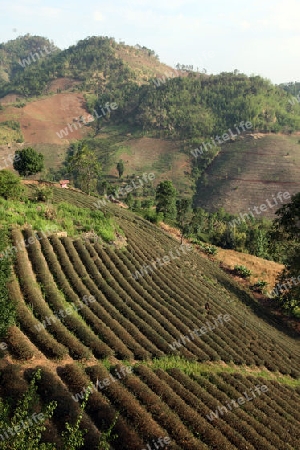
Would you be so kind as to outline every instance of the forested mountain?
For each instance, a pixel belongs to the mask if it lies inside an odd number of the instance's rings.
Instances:
[[[117,158],[125,158],[127,173],[131,174],[152,167],[157,171],[157,182],[168,177],[175,182],[180,193],[189,196],[197,184],[197,205],[202,206],[226,206],[222,192],[226,191],[229,203],[237,207],[236,202],[231,201],[238,183],[251,183],[261,187],[255,201],[262,203],[264,199],[265,183],[269,183],[268,195],[283,188],[279,183],[292,182],[291,194],[298,190],[294,177],[298,170],[298,137],[293,132],[300,130],[300,103],[296,97],[299,83],[288,83],[277,86],[259,76],[248,76],[237,71],[212,75],[186,70],[175,70],[161,63],[153,50],[137,45],[132,47],[108,37],[89,37],[62,51],[45,38],[27,35],[0,45],[2,74],[0,82],[0,122],[7,123],[13,113],[15,122],[20,122],[20,129],[23,134],[19,139],[34,145],[48,157],[47,144],[57,146],[55,151],[51,150],[51,170],[53,165],[53,153],[57,156],[58,164],[62,164],[61,150],[62,144],[69,148],[70,140],[88,139],[88,144],[95,152],[106,176],[113,176]],[[265,169],[258,161],[253,161],[253,151],[248,151],[252,133],[283,133],[288,139],[283,140],[278,134],[267,153],[255,140],[255,158],[269,158],[269,152],[277,162]],[[209,148],[200,155],[193,155],[198,146],[227,134],[228,139]],[[234,133],[239,124],[248,122],[252,125],[233,143],[228,129]],[[11,133],[5,129],[2,133],[2,143],[9,143],[14,139]],[[105,116],[98,117],[107,102],[117,105],[112,112],[107,110]],[[80,118],[85,117],[87,110],[95,116],[95,120],[83,125]],[[270,137],[261,140],[262,146],[269,147]],[[249,198],[245,195],[245,205],[238,205],[241,209],[249,204]],[[259,166],[264,175],[258,175],[255,164]],[[210,200],[213,194],[218,196],[218,202]],[[174,143],[174,148],[170,153],[169,142]],[[7,99],[5,94],[15,94]],[[241,158],[248,163],[241,165]]]
[[[0,43],[0,82],[1,96],[6,92],[8,92],[16,86],[12,87],[11,83],[21,84],[22,78],[19,74],[25,74],[22,64],[23,59],[29,59],[29,63],[32,62],[38,61],[38,57],[36,55],[33,60],[31,55],[38,54],[40,58],[43,54],[47,54],[47,50],[52,52],[58,52],[59,50],[52,42],[45,38],[40,36],[32,36],[28,34],[27,35],[19,37],[6,43]],[[23,81],[26,85],[33,74],[26,74]],[[44,46],[48,49],[45,51]]]
[[[16,92],[22,95],[29,96],[42,94],[48,84],[55,79],[63,77],[70,77],[80,81],[79,89],[83,91],[91,90],[100,95],[115,88],[122,89],[124,84],[132,81],[139,82],[143,74],[138,77],[134,70],[124,61],[118,57],[118,51],[125,46],[117,44],[113,38],[103,37],[90,37],[83,40],[65,50],[61,51],[52,46],[53,51],[41,54],[37,47],[50,43],[43,38],[25,37],[1,45],[3,55],[3,59],[7,61],[8,69],[8,77],[0,85],[0,97],[10,92]],[[157,61],[153,51],[145,48],[133,50]],[[30,53],[38,52],[40,58],[30,59]],[[13,50],[13,56],[10,61],[8,55]],[[29,56],[28,63],[22,59]],[[23,61],[24,67],[19,63]]]
[[[116,100],[120,106],[114,118],[120,122],[127,122],[140,126],[145,130],[161,130],[164,135],[184,139],[194,139],[212,136],[219,133],[223,134],[229,127],[234,131],[234,126],[242,120],[252,122],[253,130],[277,132],[279,131],[290,132],[300,128],[300,104],[291,105],[288,101],[289,97],[282,89],[273,85],[268,81],[258,76],[248,77],[244,74],[222,73],[216,76],[190,73],[187,77],[181,77],[171,78],[155,89],[153,84],[138,87],[129,85],[125,91],[116,91],[104,93],[95,106],[101,102]]]
[[[158,60],[153,51],[139,46],[135,48],[118,44],[113,38],[103,37],[89,37],[63,51],[59,50],[45,38],[28,35],[0,45],[3,79],[0,83],[0,96],[13,92],[29,97],[42,94],[51,81],[65,77],[71,78],[79,82],[76,89],[89,94],[88,105],[90,109],[99,108],[107,101],[116,102],[119,106],[117,112],[112,115],[112,121],[119,123],[128,123],[140,127],[145,131],[158,131],[164,135],[184,139],[197,139],[224,132],[241,120],[253,122],[253,129],[261,131],[290,132],[300,128],[300,109],[299,102],[289,103],[291,89],[286,85],[278,87],[258,76],[248,76],[236,72],[209,76],[193,72],[165,72],[166,76],[155,80],[154,76]],[[154,63],[152,74],[148,66],[143,70],[137,71],[134,63],[126,62],[126,56],[130,53],[139,59],[143,55]],[[46,45],[48,51],[43,50]]]

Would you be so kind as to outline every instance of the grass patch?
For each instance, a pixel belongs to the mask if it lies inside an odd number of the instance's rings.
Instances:
[[[72,237],[76,237],[83,233],[92,231],[102,238],[106,243],[115,239],[115,231],[118,227],[115,224],[113,218],[109,218],[105,217],[103,212],[98,210],[92,210],[75,206],[68,203],[62,202],[56,205],[30,202],[24,203],[17,201],[11,201],[0,198],[0,221],[5,226],[16,226],[23,227],[30,223],[33,230],[44,231],[51,228],[53,230],[55,229],[65,231]]]
[[[223,372],[234,374],[237,373],[247,376],[251,375],[263,378],[267,380],[275,380],[282,384],[295,388],[300,386],[300,379],[294,379],[289,376],[271,372],[266,369],[257,369],[257,367],[241,366],[230,365],[224,363],[220,364],[211,362],[207,363],[200,363],[196,361],[189,361],[179,356],[168,356],[141,363],[153,369],[159,369],[167,370],[173,368],[177,368],[188,375],[199,375],[203,376],[215,373],[216,374]]]
[[[24,139],[21,131],[19,122],[14,121],[12,120],[8,120],[10,121],[1,122],[0,125],[0,145],[5,145],[9,143],[16,142],[20,143],[24,142]]]

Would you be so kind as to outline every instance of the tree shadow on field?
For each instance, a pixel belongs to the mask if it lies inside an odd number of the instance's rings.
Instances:
[[[299,333],[298,333],[290,327],[285,324],[284,319],[282,315],[278,315],[278,316],[273,313],[266,307],[261,304],[253,297],[251,293],[247,293],[244,289],[246,288],[241,288],[237,282],[233,280],[225,273],[221,271],[216,271],[214,275],[220,284],[223,285],[226,290],[230,292],[246,305],[246,306],[250,308],[255,315],[273,327],[294,339],[300,339]]]

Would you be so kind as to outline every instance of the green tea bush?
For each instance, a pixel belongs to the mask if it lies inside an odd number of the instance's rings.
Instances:
[[[15,323],[16,313],[14,305],[9,301],[9,294],[7,284],[10,278],[11,274],[11,257],[1,258],[1,251],[7,248],[9,242],[8,235],[8,230],[4,228],[0,230],[0,338],[5,337],[8,327]]]

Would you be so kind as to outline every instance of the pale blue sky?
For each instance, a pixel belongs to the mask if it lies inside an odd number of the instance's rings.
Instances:
[[[173,67],[178,63],[206,69],[208,73],[217,73],[236,69],[247,74],[257,74],[269,79],[275,83],[300,80],[300,59],[298,54],[300,46],[300,0],[249,0],[245,2],[238,0],[92,0],[84,1],[70,0],[0,0],[0,43],[27,33],[44,36],[54,41],[60,48],[64,48],[89,35],[100,35],[114,37],[130,45],[138,43],[154,50],[159,56],[161,61]]]

